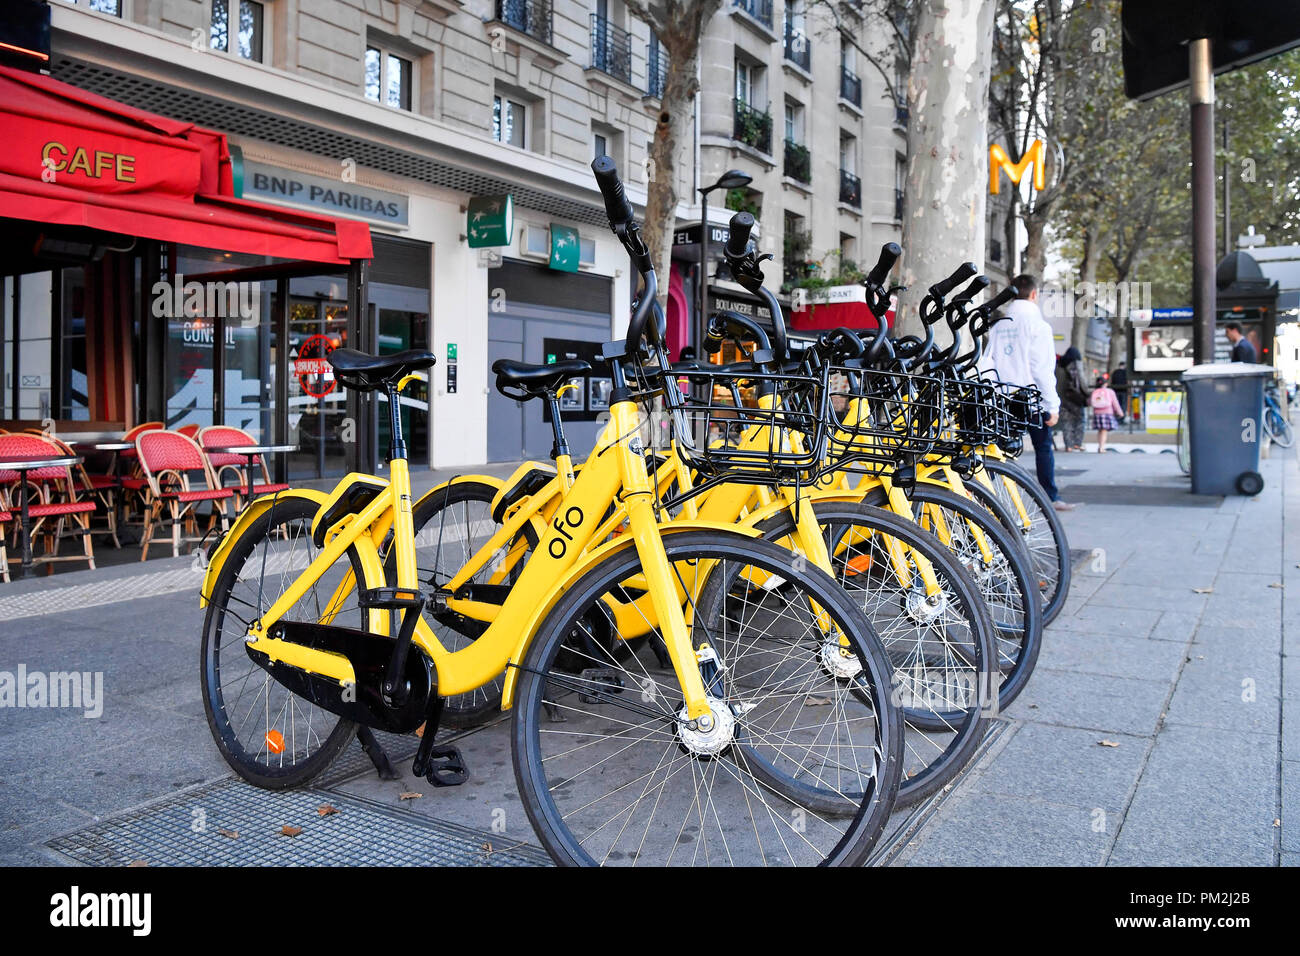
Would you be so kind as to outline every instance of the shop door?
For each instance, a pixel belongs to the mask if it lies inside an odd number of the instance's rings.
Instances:
[[[577,380],[578,389],[563,396],[564,432],[575,455],[581,460],[594,445],[601,426],[598,420],[605,409],[607,370],[593,360],[601,345],[610,340],[612,285],[609,278],[561,272],[508,259],[489,273],[489,368],[499,357],[539,363],[575,357],[592,361],[594,370],[590,379]],[[540,401],[516,402],[506,398],[493,388],[488,399],[488,460],[509,461],[524,458],[549,459],[553,441],[551,426]]]
[[[331,349],[348,346],[351,334],[346,297],[346,281],[312,278],[291,280],[287,350],[287,418],[289,442],[298,446],[298,451],[287,456],[289,481],[344,474],[347,468],[347,449],[358,440],[360,425],[347,416],[347,392],[328,371],[318,374],[299,374],[298,359],[322,357]]]

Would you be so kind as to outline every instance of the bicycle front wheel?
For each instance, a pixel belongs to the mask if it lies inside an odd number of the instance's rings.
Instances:
[[[622,583],[641,570],[634,548],[621,549],[574,581],[538,629],[522,663],[513,724],[515,771],[523,801],[538,837],[557,862],[570,865],[851,865],[863,862],[882,831],[895,799],[900,770],[901,722],[889,699],[890,669],[864,615],[828,574],[792,567],[789,551],[770,543],[731,533],[690,531],[666,535],[663,543],[683,598],[690,635],[709,694],[714,726],[706,730],[685,720],[684,698],[673,670],[661,668],[646,641],[633,653],[599,650],[601,643],[580,638],[590,621],[626,599]],[[641,635],[648,621],[641,617],[629,629]]]
[[[1265,410],[1264,417],[1264,425],[1272,440],[1281,447],[1290,448],[1294,443],[1295,437],[1291,423],[1284,418],[1278,408],[1268,405]]]
[[[1043,606],[1043,625],[1050,624],[1060,613],[1068,596],[1072,577],[1068,540],[1059,517],[1046,493],[1034,478],[1018,466],[994,460],[985,460],[984,468],[992,478],[992,491],[973,479],[966,485],[978,497],[988,494],[1002,506],[1010,520],[1009,530],[1024,545],[1031,560]],[[1013,487],[1028,520],[1027,526],[1021,518],[1012,496]]]
[[[894,702],[903,708],[904,748],[899,804],[911,803],[930,795],[954,779],[978,747],[986,725],[980,694],[991,695],[996,671],[993,622],[970,575],[939,542],[906,519],[872,507],[849,502],[818,502],[813,506],[830,554],[834,577],[863,610],[879,636],[892,668]],[[793,514],[785,510],[758,525],[765,537],[793,550],[795,546]],[[916,565],[918,556],[928,560],[940,589],[928,596]]]

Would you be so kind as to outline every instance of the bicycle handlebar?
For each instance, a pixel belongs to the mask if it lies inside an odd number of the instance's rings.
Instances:
[[[955,287],[978,273],[978,268],[972,261],[964,263],[947,278],[929,287],[929,293],[937,299],[942,299]]]
[[[880,287],[902,253],[901,247],[897,243],[890,242],[883,246],[876,264],[866,277],[865,283],[876,287]]]
[[[651,328],[653,345],[662,345],[664,321],[657,300],[657,278],[649,252],[642,238],[614,161],[609,156],[600,156],[590,164],[603,198],[610,225],[628,253],[633,265],[642,276],[643,284],[629,323],[625,344],[628,355],[639,355],[641,341],[649,317],[654,313],[657,320]]]
[[[737,213],[731,218],[729,226],[729,235],[724,247],[724,252],[728,258],[742,258],[748,250],[751,232],[755,224],[755,219],[753,215],[747,212],[742,211]]]
[[[634,212],[626,197],[624,187],[619,177],[615,161],[608,156],[601,156],[592,161],[591,166],[604,200],[607,216],[612,228],[626,225],[634,220]]]

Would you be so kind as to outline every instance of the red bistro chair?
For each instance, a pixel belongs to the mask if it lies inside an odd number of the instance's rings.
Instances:
[[[25,480],[29,486],[30,543],[34,543],[38,535],[43,535],[46,542],[46,553],[37,559],[41,562],[86,561],[90,570],[95,568],[90,522],[97,505],[93,501],[79,501],[71,467],[58,466],[22,472],[0,470],[0,484],[9,488],[11,505],[4,509],[13,523],[19,523],[17,483]],[[0,455],[61,457],[67,454],[66,447],[47,438],[25,434],[0,434]],[[58,555],[60,541],[66,537],[81,537],[83,555]]]
[[[188,424],[175,429],[176,432],[196,441],[201,430],[202,426],[195,424]]]
[[[230,469],[236,474],[236,495],[245,500],[254,497],[289,490],[290,484],[272,483],[264,456],[256,456],[250,469],[247,456],[229,453],[211,453],[206,450],[215,447],[260,444],[250,434],[240,429],[229,426],[214,426],[203,429],[200,433],[199,442],[203,447],[217,479],[218,486],[224,485],[223,473]],[[248,468],[253,486],[251,490],[244,486],[245,468]],[[263,483],[258,483],[255,471],[260,467]]]
[[[163,430],[149,430],[138,435],[135,440],[138,458],[147,483],[144,490],[145,518],[141,560],[146,560],[158,524],[170,524],[173,556],[179,556],[182,525],[188,521],[197,522],[196,506],[206,501],[214,503],[209,529],[220,519],[224,530],[226,523],[226,500],[232,497],[232,490],[219,487],[202,451],[194,441],[175,432]],[[202,474],[202,488],[191,488],[191,473]]]

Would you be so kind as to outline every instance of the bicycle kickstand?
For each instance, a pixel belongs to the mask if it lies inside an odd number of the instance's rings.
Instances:
[[[383,748],[371,728],[364,726],[359,726],[357,732],[358,739],[364,751],[371,760],[377,771],[379,778],[383,780],[393,780],[400,779],[400,774],[396,771]]]

